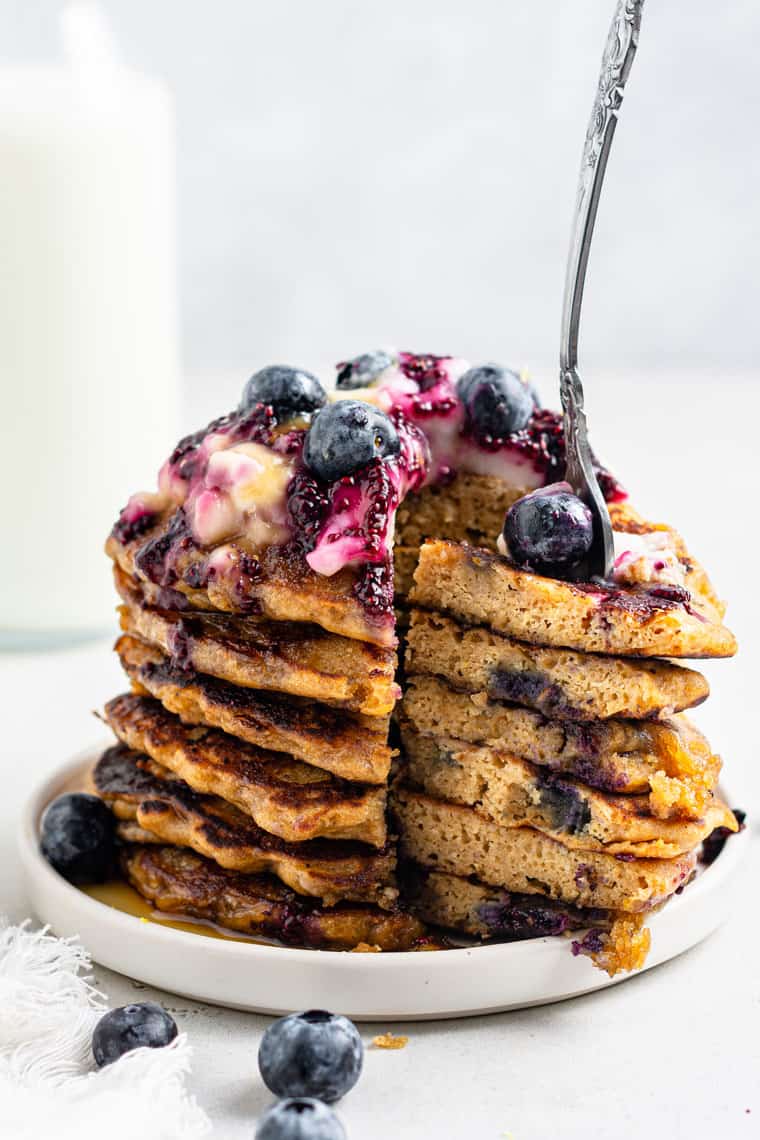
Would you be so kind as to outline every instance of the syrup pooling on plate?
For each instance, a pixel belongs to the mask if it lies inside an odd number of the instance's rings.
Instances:
[[[406,496],[431,484],[449,481],[459,472],[498,476],[506,483],[529,491],[561,477],[564,470],[564,442],[559,414],[540,408],[533,390],[515,374],[491,365],[470,370],[466,362],[452,357],[401,353],[371,353],[338,367],[338,388],[325,393],[314,376],[275,365],[251,377],[239,408],[182,440],[160,470],[157,492],[133,495],[113,529],[113,538],[125,545],[146,536],[134,559],[138,572],[159,587],[170,590],[178,580],[177,564],[186,552],[203,553],[188,568],[187,586],[202,589],[210,579],[231,581],[242,598],[259,573],[259,558],[274,548],[318,575],[329,577],[350,566],[360,570],[353,592],[369,613],[389,614],[393,593],[391,554],[396,509]],[[398,440],[398,448],[330,481],[316,475],[303,457],[307,432],[322,407],[345,399],[373,405],[389,422]],[[482,403],[482,387],[474,397],[471,381],[481,373],[507,379],[521,390],[521,412],[507,421],[519,426],[502,437],[491,435],[482,408],[492,416],[510,396],[495,385],[490,405]],[[609,500],[620,500],[626,495],[610,474],[599,467],[599,477]],[[170,520],[163,533],[152,539],[149,532],[161,520]],[[255,402],[258,392],[273,402]]]

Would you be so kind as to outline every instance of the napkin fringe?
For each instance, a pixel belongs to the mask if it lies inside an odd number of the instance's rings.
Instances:
[[[19,1140],[53,1136],[58,1140],[133,1140],[137,1135],[142,1140],[194,1140],[209,1133],[211,1124],[185,1086],[190,1069],[191,1050],[183,1033],[164,1049],[138,1049],[99,1071],[95,1069],[91,1051],[92,1029],[108,1007],[106,997],[93,986],[90,955],[76,939],[60,939],[50,934],[48,928],[33,931],[29,920],[15,927],[0,921],[0,1134]]]

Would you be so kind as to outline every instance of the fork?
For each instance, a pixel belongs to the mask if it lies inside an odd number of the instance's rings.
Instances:
[[[588,439],[583,387],[578,368],[578,343],[581,308],[589,253],[604,176],[626,84],[637,48],[644,0],[618,0],[603,56],[598,85],[584,144],[570,250],[566,274],[562,319],[560,355],[560,386],[566,448],[566,480],[592,512],[594,538],[584,571],[588,577],[610,578],[614,560],[613,531],[605,500],[595,474]]]

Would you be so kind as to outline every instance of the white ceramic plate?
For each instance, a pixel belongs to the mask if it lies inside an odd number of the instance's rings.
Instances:
[[[133,978],[189,998],[251,1011],[278,1014],[305,1008],[332,1008],[358,1020],[414,1020],[466,1016],[552,1002],[591,992],[626,979],[630,974],[611,979],[584,957],[573,957],[568,939],[554,938],[462,948],[439,952],[375,954],[304,950],[204,937],[141,920],[93,899],[58,876],[38,852],[39,816],[53,797],[70,788],[100,752],[92,751],[74,758],[45,780],[30,799],[20,824],[19,848],[28,894],[36,914],[62,936],[78,936],[98,963]],[[670,959],[699,943],[727,919],[732,907],[731,885],[748,843],[748,831],[732,838],[714,864],[650,922],[652,946],[645,970]]]

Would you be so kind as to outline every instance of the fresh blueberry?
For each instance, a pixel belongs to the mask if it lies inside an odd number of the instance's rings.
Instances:
[[[177,1035],[177,1026],[174,1020],[160,1005],[150,1002],[144,1002],[113,1009],[105,1014],[98,1022],[93,1032],[92,1049],[96,1063],[99,1068],[112,1063],[128,1052],[141,1047],[159,1048],[168,1045]]]
[[[254,374],[248,381],[244,389],[240,410],[245,413],[258,404],[271,405],[276,416],[281,420],[302,414],[310,413],[323,406],[326,401],[326,393],[319,380],[309,372],[283,365],[271,365]]]
[[[356,1083],[362,1070],[363,1058],[363,1045],[355,1025],[345,1017],[318,1010],[288,1015],[274,1022],[267,1029],[261,1041],[258,1058],[260,1071],[265,1084],[277,1096],[315,1097],[332,1104],[347,1093]]]
[[[282,1100],[275,1104],[264,1114],[259,1123],[255,1135],[255,1140],[346,1140],[345,1130],[334,1112],[318,1099],[300,1097]]]
[[[306,436],[303,453],[304,462],[322,480],[330,482],[355,471],[377,458],[383,458],[397,454],[401,448],[395,427],[387,415],[364,401],[340,400],[325,407],[316,415]]]
[[[46,860],[66,879],[75,883],[103,881],[113,869],[115,848],[115,820],[109,808],[96,796],[78,793],[61,795],[50,804],[43,817],[41,831],[41,851]]]
[[[336,387],[343,390],[361,388],[371,386],[381,373],[394,364],[394,358],[387,352],[381,350],[363,354],[346,363],[341,367],[336,380]]]
[[[518,565],[549,576],[564,577],[588,555],[593,541],[593,519],[589,508],[576,496],[569,491],[548,488],[518,499],[507,512],[504,525],[503,536],[512,559]]]
[[[517,373],[495,364],[485,364],[470,369],[461,376],[457,384],[458,393],[464,405],[467,423],[475,438],[480,441],[505,438],[519,431],[526,426],[536,406],[536,402],[530,389]]]

